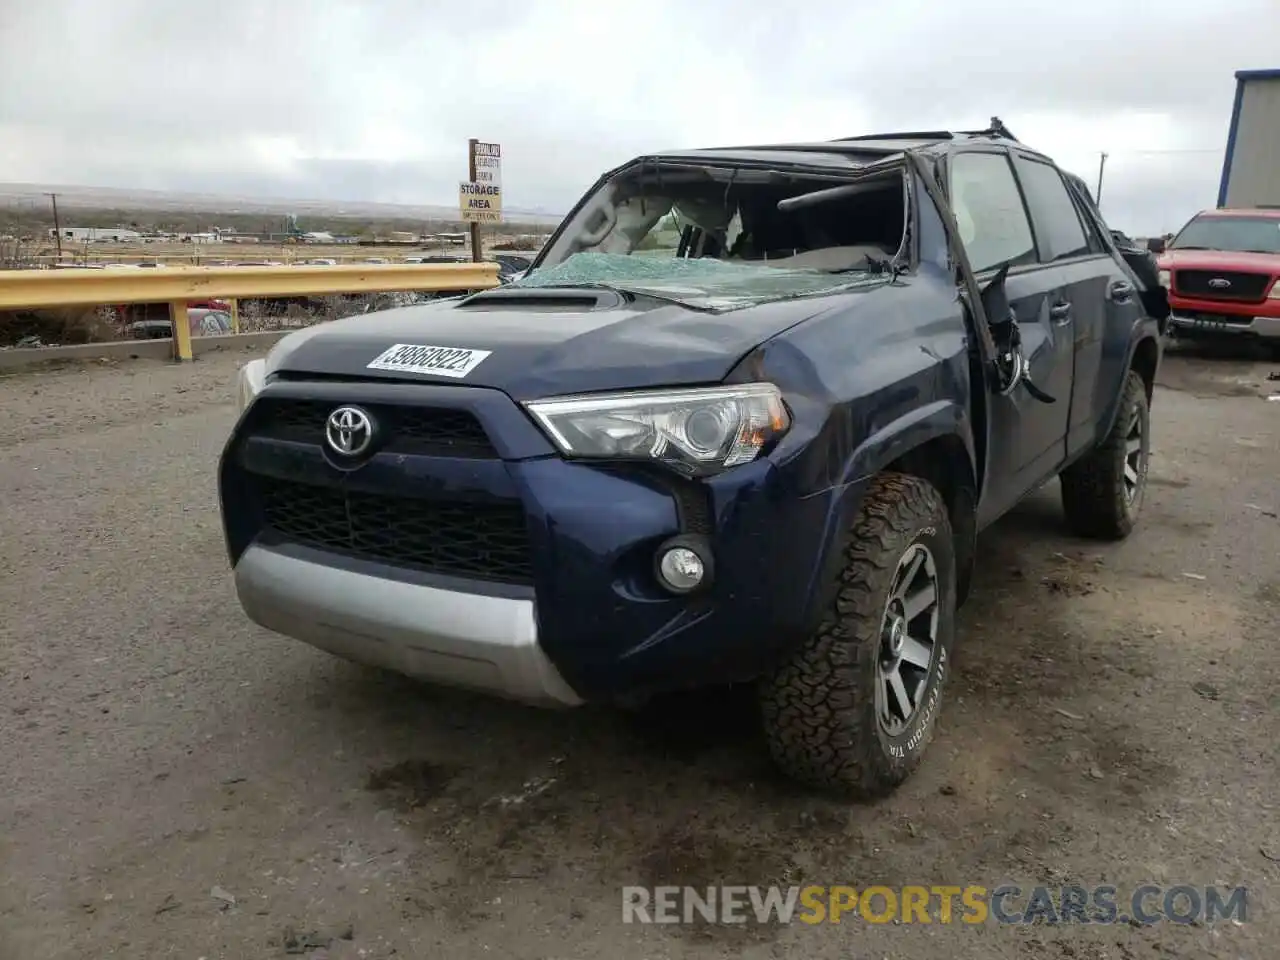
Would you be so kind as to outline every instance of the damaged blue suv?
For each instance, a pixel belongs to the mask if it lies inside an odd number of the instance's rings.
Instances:
[[[913,772],[931,738],[951,664],[955,617],[975,563],[976,534],[1049,479],[1059,475],[1067,521],[1083,536],[1116,539],[1130,534],[1142,504],[1150,446],[1149,407],[1158,363],[1161,298],[1126,262],[1084,186],[996,124],[987,131],[895,134],[827,142],[673,152],[641,157],[603,176],[572,211],[522,279],[495,290],[313,326],[290,335],[239,373],[240,416],[219,463],[225,537],[241,606],[257,624],[356,661],[545,706],[628,702],[691,685],[755,684],[765,740],[780,768],[808,784],[854,796],[885,794]]]

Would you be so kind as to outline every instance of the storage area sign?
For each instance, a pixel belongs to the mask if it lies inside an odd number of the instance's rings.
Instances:
[[[461,217],[464,222],[479,223],[494,223],[501,222],[501,191],[499,186],[489,184],[463,181],[460,185],[460,207]]]
[[[472,141],[470,145],[469,170],[472,179],[460,184],[459,204],[462,221],[470,223],[501,223],[501,156],[499,144]]]

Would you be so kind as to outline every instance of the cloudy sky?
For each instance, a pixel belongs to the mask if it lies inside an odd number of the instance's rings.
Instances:
[[[471,136],[502,143],[505,206],[563,212],[602,170],[634,155],[664,148],[836,137],[889,129],[981,127],[998,114],[1016,135],[1096,183],[1099,151],[1109,152],[1102,205],[1112,224],[1140,235],[1175,228],[1197,209],[1214,204],[1237,69],[1280,67],[1280,21],[1275,0],[1165,0],[1157,5],[1128,0],[852,0],[760,3],[755,0],[357,0],[0,0],[0,180],[228,193],[248,196],[452,204],[466,167],[466,141]]]

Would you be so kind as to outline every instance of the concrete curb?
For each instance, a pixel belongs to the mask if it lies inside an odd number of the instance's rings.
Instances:
[[[140,358],[164,360],[173,358],[173,346],[171,338],[121,341],[62,346],[0,350],[0,371],[10,371],[53,361],[108,359],[131,359]],[[212,352],[241,350],[249,348],[270,346],[294,330],[281,330],[239,334],[193,337],[191,341],[194,356]]]

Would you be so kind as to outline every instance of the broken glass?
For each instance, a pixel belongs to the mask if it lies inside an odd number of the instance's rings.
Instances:
[[[669,251],[646,255],[642,251],[629,255],[577,252],[557,265],[534,270],[508,285],[512,287],[559,287],[594,286],[657,296],[715,310],[726,310],[774,301],[887,283],[887,277],[866,271],[835,273],[820,270],[770,267],[766,261],[730,262],[708,258],[693,259],[672,257]]]

